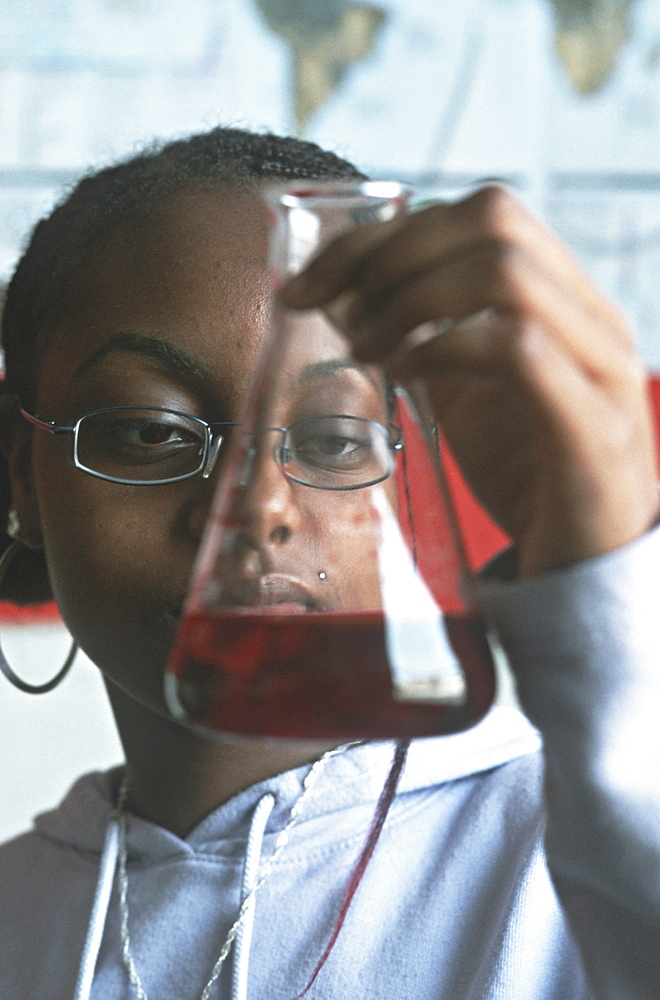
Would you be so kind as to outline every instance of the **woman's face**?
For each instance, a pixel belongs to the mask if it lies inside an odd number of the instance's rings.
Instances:
[[[90,410],[125,405],[168,407],[212,422],[239,420],[267,324],[270,289],[265,212],[255,198],[193,191],[179,195],[144,226],[117,231],[98,248],[76,280],[68,313],[49,339],[41,369],[37,416],[68,425]],[[174,635],[216,481],[223,472],[222,455],[210,480],[198,478],[159,486],[127,486],[93,478],[72,466],[70,435],[54,436],[35,430],[32,448],[34,498],[54,593],[64,619],[80,645],[110,679],[144,704],[163,711],[162,672]],[[233,586],[241,604],[262,607],[284,602],[302,611],[366,608],[380,603],[373,561],[365,556],[375,548],[369,488],[352,492],[328,492],[289,482],[266,447],[261,452],[242,502],[240,537],[234,549]],[[330,400],[339,381],[367,397],[375,419],[386,422],[382,386],[370,375],[354,366],[332,363],[346,354],[339,338],[321,323],[321,355],[298,348],[286,361],[288,384],[304,384],[307,401]],[[305,416],[305,402],[278,392],[276,427]]]

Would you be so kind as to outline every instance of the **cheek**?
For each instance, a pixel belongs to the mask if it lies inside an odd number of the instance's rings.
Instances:
[[[171,497],[166,497],[155,488],[138,493],[92,478],[74,470],[60,470],[58,478],[50,474],[42,480],[46,485],[40,503],[45,548],[54,594],[66,624],[83,649],[103,671],[127,687],[128,679],[146,673],[156,685],[174,634],[175,611],[185,594],[195,552],[194,543],[185,544],[174,532],[175,514]]]
[[[367,495],[358,492],[330,495],[327,502],[319,504],[315,509],[313,534],[320,542],[318,549],[319,569],[326,574],[328,585],[338,597],[342,609],[362,610],[380,606],[380,579],[378,553],[381,531],[380,522]]]

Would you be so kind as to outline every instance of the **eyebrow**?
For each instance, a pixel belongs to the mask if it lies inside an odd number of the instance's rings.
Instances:
[[[77,370],[77,376],[82,375],[97,364],[106,356],[116,351],[136,354],[156,361],[173,374],[185,378],[193,383],[208,386],[209,374],[206,369],[185,352],[169,343],[158,338],[125,332],[121,332],[114,335],[100,348],[80,365]]]
[[[365,377],[373,384],[376,389],[382,389],[366,367],[349,358],[338,358],[325,361],[317,362],[306,365],[297,376],[298,385],[306,385],[318,379],[331,378],[340,370],[349,369],[357,372]]]
[[[114,335],[78,367],[76,375],[80,376],[96,365],[106,356],[116,351],[136,354],[156,361],[171,373],[184,378],[198,387],[207,390],[210,378],[209,371],[184,351],[161,339],[127,332],[121,332]],[[317,380],[334,377],[341,370],[350,369],[367,378],[377,390],[382,389],[366,367],[349,358],[337,358],[308,364],[297,374],[296,381],[299,386],[307,385]]]

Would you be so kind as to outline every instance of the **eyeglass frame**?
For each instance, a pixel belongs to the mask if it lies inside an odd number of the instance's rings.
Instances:
[[[84,413],[73,425],[59,425],[54,421],[47,421],[32,415],[19,404],[19,412],[28,423],[53,435],[73,433],[72,454],[74,467],[95,478],[121,485],[140,486],[157,486],[186,481],[200,475],[207,480],[212,473],[225,436],[217,432],[214,441],[213,427],[239,427],[242,423],[229,421],[211,423],[187,413],[164,407],[142,406],[124,406],[106,407]],[[132,480],[108,475],[89,468],[80,461],[78,455],[78,435],[80,424],[87,418],[101,413],[127,410],[142,410],[182,417],[202,426],[205,432],[204,450],[197,469],[184,475],[154,480]],[[392,423],[388,426],[398,434],[392,441],[388,429],[377,421],[348,414],[325,414],[297,421],[289,427],[270,427],[263,430],[286,434],[295,426],[308,420],[325,419],[332,417],[353,419],[374,425],[384,431],[390,451],[395,452],[403,449],[401,430]],[[393,469],[376,479],[356,485],[342,486],[324,486],[307,482],[284,471],[283,453],[286,446],[284,436],[276,452],[276,462],[288,480],[310,488],[338,492],[346,492],[369,487],[384,481],[392,474]]]

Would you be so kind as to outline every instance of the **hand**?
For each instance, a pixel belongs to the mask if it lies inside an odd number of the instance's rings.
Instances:
[[[634,351],[630,330],[621,312],[591,283],[559,239],[502,189],[489,187],[458,203],[437,205],[385,224],[372,224],[341,235],[279,293],[284,305],[301,309],[320,307],[341,323],[360,362],[382,364],[389,375],[404,384],[423,378],[432,409],[474,493],[519,546],[521,576],[560,568],[619,547],[646,532],[658,517],[659,502],[652,419],[644,368]]]

